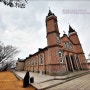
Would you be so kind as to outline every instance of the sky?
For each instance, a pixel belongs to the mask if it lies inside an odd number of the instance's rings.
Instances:
[[[84,51],[86,58],[88,58],[88,54],[90,53],[90,16],[90,1],[88,0],[78,0],[74,1],[68,0],[31,0],[30,1],[28,0],[28,3],[24,9],[18,8],[14,8],[16,7],[11,8],[8,6],[6,6],[2,3],[0,3],[0,41],[4,43],[6,45],[11,45],[17,47],[20,52],[15,58],[17,59],[19,58],[24,59],[30,55],[28,54],[32,54],[38,51],[38,48],[43,48],[47,46],[46,33],[46,26],[45,19],[48,13],[49,9],[57,16],[58,21],[58,25],[60,33],[60,38],[63,34],[63,32],[64,30],[67,35],[68,33],[69,27],[69,23],[74,30],[78,33],[78,36],[79,38]]]

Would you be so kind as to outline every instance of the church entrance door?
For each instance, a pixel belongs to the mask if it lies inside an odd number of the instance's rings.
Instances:
[[[73,55],[70,56],[70,57],[73,67],[74,70],[78,70],[78,69],[75,59]]]
[[[71,64],[70,59],[68,55],[66,55],[66,59],[67,67],[68,71],[73,71]]]

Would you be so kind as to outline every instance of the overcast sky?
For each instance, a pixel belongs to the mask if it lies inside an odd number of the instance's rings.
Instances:
[[[88,58],[88,54],[90,53],[90,1],[87,0],[87,1],[82,0],[78,1],[70,1],[65,0],[59,1],[54,0],[52,1],[36,0],[34,1],[32,0],[28,2],[28,4],[25,9],[11,8],[4,5],[2,4],[4,3],[0,3],[0,41],[1,41],[6,45],[12,45],[16,47],[18,47],[19,51],[20,49],[21,51],[17,56],[16,58],[24,58],[28,57],[29,54],[32,54],[39,50],[37,49],[39,48],[43,48],[47,46],[46,35],[46,28],[45,19],[48,13],[50,6],[51,11],[57,16],[59,29],[60,33],[60,36],[62,36],[64,31],[68,34],[69,27],[69,23],[71,25],[73,29],[75,29],[78,34],[80,41],[82,45],[83,49],[85,53],[86,58]]]

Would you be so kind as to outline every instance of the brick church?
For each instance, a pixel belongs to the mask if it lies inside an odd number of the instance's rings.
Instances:
[[[83,70],[87,69],[87,64],[85,56],[79,39],[76,31],[69,25],[69,28],[68,35],[64,33],[62,37],[60,37],[60,33],[58,27],[57,18],[54,13],[51,12],[51,10],[49,10],[48,15],[46,17],[46,29],[47,37],[46,35],[47,41],[47,46],[44,48],[39,48],[38,52],[35,53],[31,55],[24,60],[24,70],[28,70],[32,72],[42,73],[52,75],[57,75],[65,73],[69,71],[69,72],[73,72],[77,70]]]

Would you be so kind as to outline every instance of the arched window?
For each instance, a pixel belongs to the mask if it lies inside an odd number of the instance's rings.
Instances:
[[[72,50],[72,44],[67,41],[65,42],[64,43],[64,48],[70,50]]]
[[[43,63],[43,55],[40,55],[40,65],[44,64]]]
[[[34,60],[34,64],[36,67],[37,63],[37,59]]]
[[[64,44],[64,48],[67,48],[67,45],[65,41]]]
[[[62,51],[59,51],[59,62],[62,63],[63,62],[62,55]]]
[[[68,48],[68,50],[71,50],[72,48],[72,44],[69,43]]]

